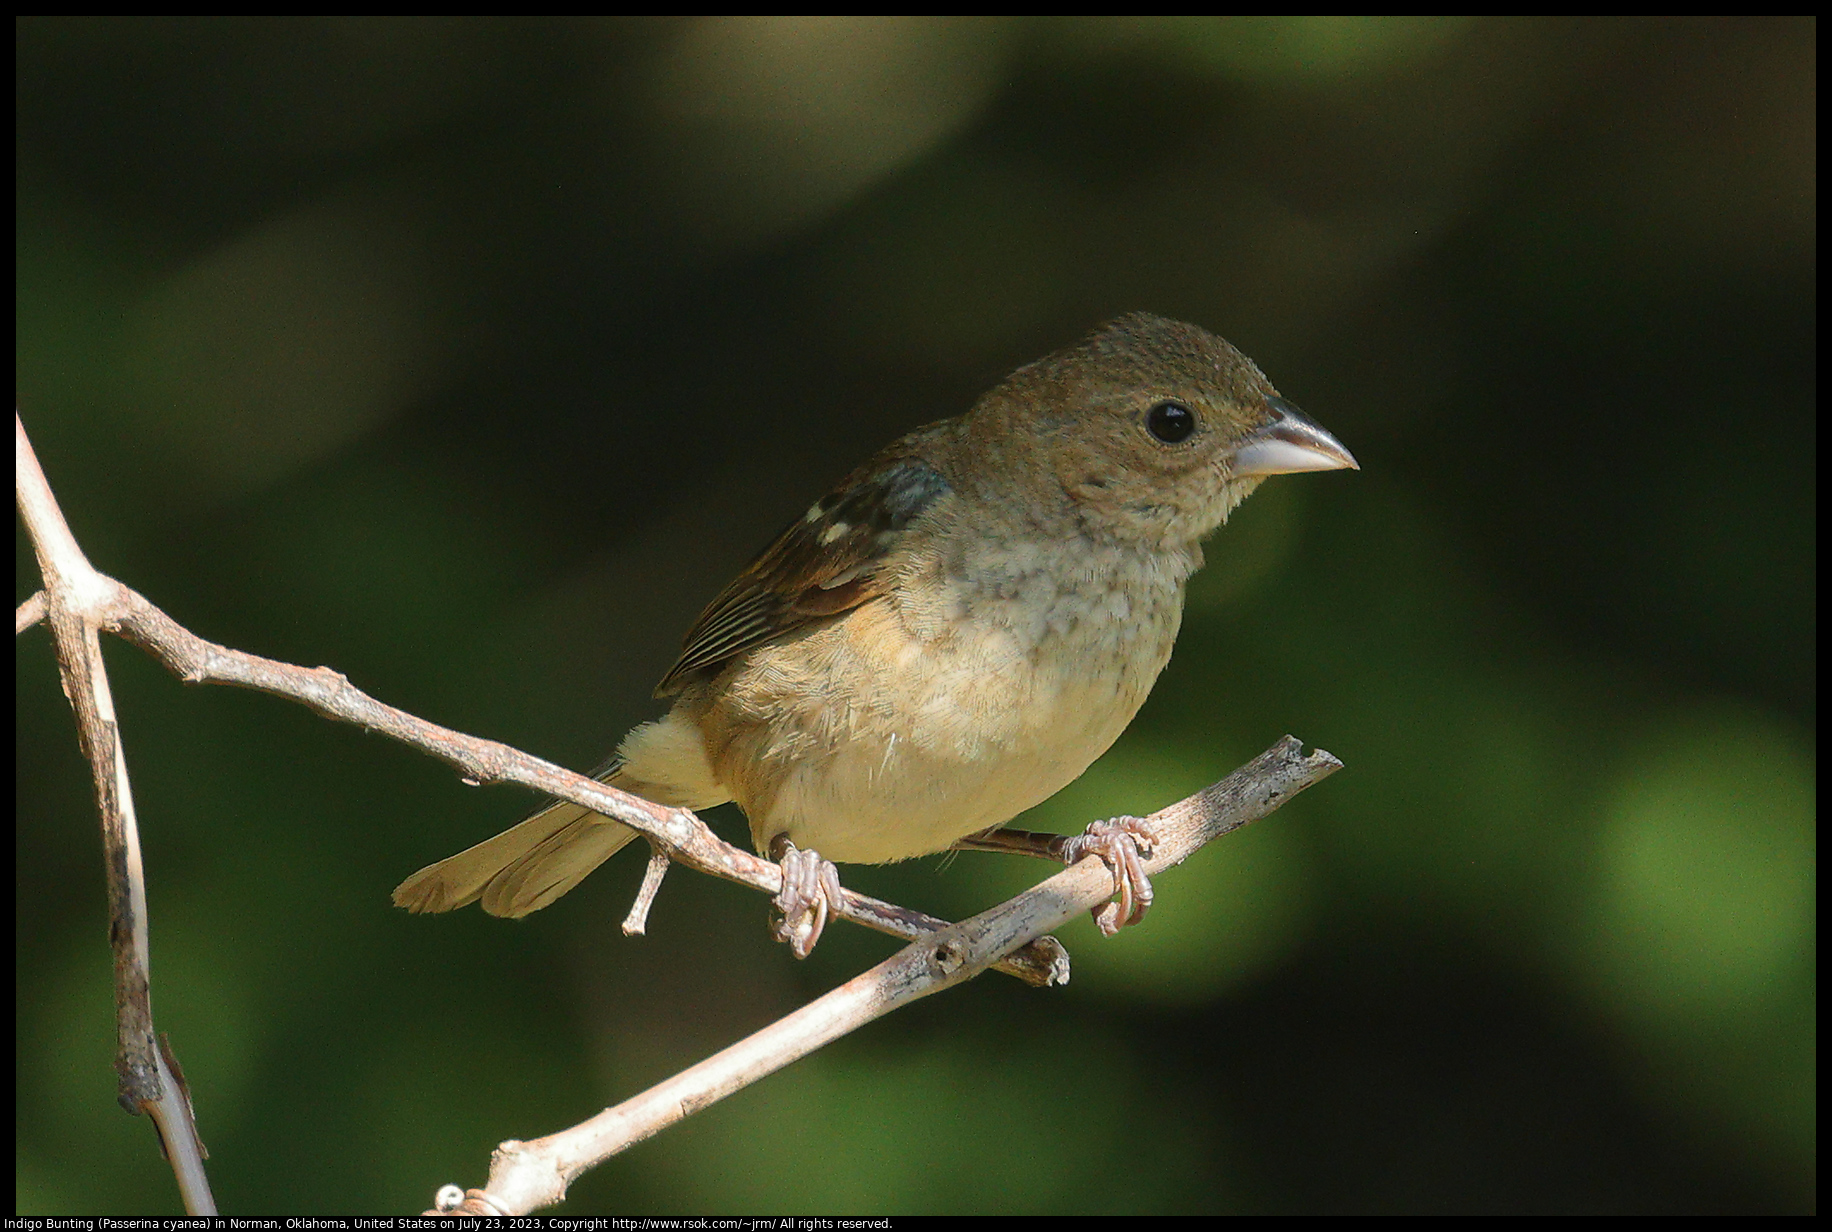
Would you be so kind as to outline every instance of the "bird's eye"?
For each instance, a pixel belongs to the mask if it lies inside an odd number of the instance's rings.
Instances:
[[[1197,417],[1192,410],[1179,402],[1165,401],[1153,405],[1147,413],[1145,421],[1146,428],[1155,439],[1166,444],[1178,444],[1188,439],[1197,429]]]

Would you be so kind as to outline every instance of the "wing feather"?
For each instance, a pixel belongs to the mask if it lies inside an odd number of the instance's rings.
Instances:
[[[781,532],[704,610],[686,635],[681,654],[655,689],[658,697],[670,695],[694,679],[712,673],[737,656],[817,621],[851,610],[881,593],[878,570],[907,527],[950,491],[946,478],[915,451],[941,424],[907,436],[867,462]]]

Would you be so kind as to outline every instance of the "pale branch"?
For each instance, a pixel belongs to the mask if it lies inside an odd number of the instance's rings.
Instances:
[[[46,586],[18,609],[15,626],[22,631],[42,616],[48,618],[63,690],[75,714],[80,746],[90,765],[101,824],[108,898],[117,1028],[117,1099],[129,1113],[149,1115],[174,1172],[187,1213],[215,1215],[216,1208],[202,1161],[208,1156],[199,1137],[182,1074],[167,1042],[155,1032],[151,1007],[150,946],[146,892],[135,809],[118,721],[99,644],[97,611],[116,586],[96,572],[84,556],[62,514],[16,413],[16,500]]]
[[[622,926],[623,933],[627,936],[641,936],[645,934],[649,911],[671,861],[665,852],[652,846],[651,853],[639,891]]]
[[[109,590],[99,612],[101,626],[148,652],[187,683],[216,683],[251,688],[299,701],[321,714],[389,737],[447,762],[470,784],[515,783],[578,804],[639,830],[673,862],[774,895],[781,891],[780,866],[724,841],[690,810],[659,805],[504,744],[453,731],[376,700],[329,667],[307,668],[235,650],[197,637],[129,587],[98,574]],[[907,939],[947,926],[947,921],[848,890],[834,914],[888,934]],[[1066,980],[1066,957],[1058,944],[1045,940],[1028,953],[1012,955],[999,969],[1033,984],[1046,985]]]
[[[921,938],[877,966],[747,1038],[651,1088],[572,1127],[537,1140],[504,1142],[494,1151],[487,1186],[461,1195],[454,1185],[441,1188],[432,1215],[521,1215],[562,1201],[572,1180],[614,1155],[869,1022],[911,1002],[976,976],[1007,954],[1110,899],[1114,875],[1099,858],[1086,858],[1029,890],[977,916]],[[1339,760],[1319,749],[1306,756],[1299,741],[1288,735],[1254,760],[1212,786],[1150,816],[1157,840],[1144,868],[1152,876],[1183,862],[1203,845],[1270,813],[1291,797],[1341,768]]]
[[[46,611],[44,591],[39,591],[28,598],[16,611],[16,636],[45,618]]]

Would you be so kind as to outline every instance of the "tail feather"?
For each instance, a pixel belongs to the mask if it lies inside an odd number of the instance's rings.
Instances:
[[[517,919],[545,907],[570,890],[639,834],[628,826],[573,807],[574,819],[496,875],[482,891],[482,907],[488,914]]]
[[[480,900],[486,913],[516,919],[553,903],[638,835],[633,829],[575,804],[557,800],[515,826],[475,846],[422,869],[403,881],[392,893],[395,904],[415,912],[448,912]],[[617,758],[595,775],[609,784],[659,803],[694,809],[708,808],[732,798],[714,776],[697,725],[679,705],[660,721],[639,725],[620,746]]]
[[[486,912],[515,919],[549,904],[637,836],[633,829],[567,802],[557,802],[504,832],[414,873],[393,891],[393,903],[416,913],[451,911],[482,899]]]

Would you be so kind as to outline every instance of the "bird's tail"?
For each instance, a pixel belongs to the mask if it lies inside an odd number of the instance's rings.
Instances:
[[[519,824],[483,842],[422,869],[403,881],[393,892],[393,903],[414,912],[444,912],[481,900],[486,913],[515,919],[544,907],[567,892],[638,835],[633,829],[570,802],[556,801]]]
[[[486,913],[515,919],[543,908],[567,892],[638,835],[635,830],[576,804],[555,800],[519,824],[483,842],[416,872],[393,890],[393,903],[414,912],[445,912],[480,900]],[[731,798],[711,773],[698,730],[676,710],[660,721],[639,725],[624,741],[611,765],[594,776],[606,783],[658,803],[695,809],[710,807]]]

